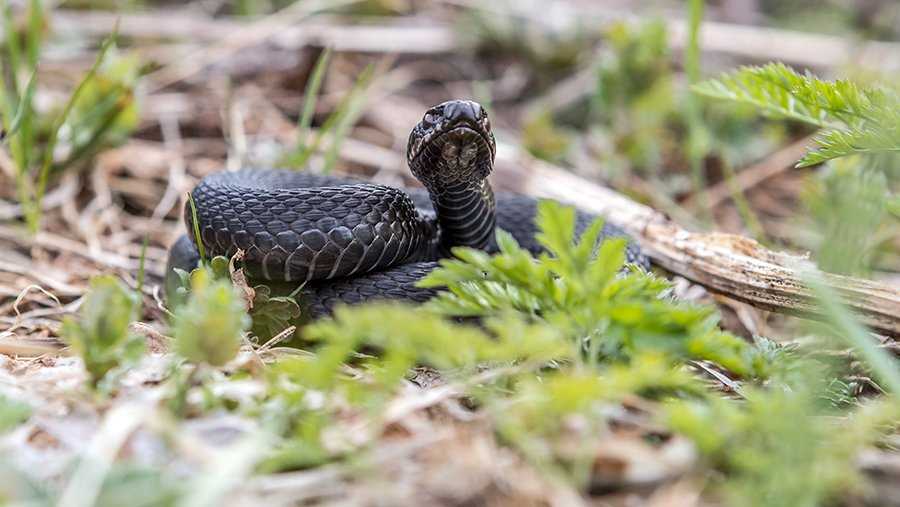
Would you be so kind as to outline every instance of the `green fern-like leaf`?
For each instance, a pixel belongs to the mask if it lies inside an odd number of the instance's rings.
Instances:
[[[893,128],[876,129],[868,128],[833,129],[824,132],[816,137],[817,148],[807,153],[798,163],[797,167],[806,167],[822,163],[826,161],[851,155],[873,154],[878,153],[900,152],[900,122]]]
[[[781,63],[771,63],[760,67],[746,66],[736,71],[695,85],[692,89],[701,95],[751,104],[772,115],[793,119],[821,127],[828,127],[865,121],[870,118],[875,103],[881,103],[885,92],[862,89],[852,82],[844,80],[824,81],[808,73],[800,74]]]
[[[745,343],[716,329],[716,319],[711,308],[673,301],[665,297],[670,285],[666,281],[638,270],[628,271],[625,264],[625,242],[622,238],[606,239],[598,245],[603,222],[599,220],[589,226],[579,239],[575,235],[575,211],[552,201],[544,201],[539,204],[536,219],[539,241],[547,252],[536,257],[519,246],[510,234],[498,232],[499,253],[492,256],[477,250],[461,248],[454,250],[455,259],[441,260],[441,266],[419,283],[425,287],[442,287],[446,289],[428,304],[431,309],[444,315],[492,317],[512,311],[527,315],[531,320],[549,322],[576,343],[583,345],[591,361],[628,359],[643,351],[665,351],[670,358],[685,357],[714,360],[736,372],[749,375],[762,372],[764,368],[754,351]]]
[[[772,116],[800,121],[826,130],[816,138],[818,147],[805,155],[797,165],[803,167],[850,155],[900,152],[900,97],[892,90],[876,87],[862,87],[849,80],[824,81],[808,73],[801,74],[780,63],[771,63],[760,67],[743,67],[735,72],[695,85],[692,89],[697,93],[714,98],[750,104]]]

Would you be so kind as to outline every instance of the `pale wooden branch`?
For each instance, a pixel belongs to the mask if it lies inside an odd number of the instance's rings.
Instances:
[[[814,297],[801,281],[800,271],[813,266],[806,257],[768,250],[752,239],[730,234],[690,232],[660,213],[611,190],[586,180],[562,169],[534,159],[524,161],[529,174],[524,189],[529,193],[570,203],[605,216],[609,222],[621,227],[636,238],[655,265],[706,287],[710,290],[763,309],[815,319],[821,319]],[[837,291],[862,322],[874,331],[895,338],[900,337],[900,288],[878,282],[824,273],[821,278],[833,289]]]

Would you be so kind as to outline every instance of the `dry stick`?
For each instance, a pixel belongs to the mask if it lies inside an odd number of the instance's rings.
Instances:
[[[743,193],[769,179],[794,167],[796,163],[806,152],[813,143],[812,136],[804,138],[778,150],[759,162],[739,171],[733,182]],[[731,191],[727,180],[711,186],[706,189],[708,203],[710,207],[714,207],[731,198]],[[695,199],[692,197],[685,202],[684,206],[690,208],[695,204]]]
[[[225,59],[244,48],[258,44],[293,24],[323,10],[355,3],[359,0],[313,0],[296,3],[237,30],[220,39],[219,43],[211,47],[200,48],[192,54],[180,57],[170,65],[151,73],[147,77],[152,83],[146,92],[154,93],[199,73],[211,64]]]
[[[61,251],[84,258],[100,265],[127,270],[138,270],[138,260],[105,251],[91,251],[87,249],[85,244],[75,240],[43,231],[33,236],[29,236],[20,228],[12,226],[0,225],[0,240],[7,241],[28,248],[36,246]],[[152,266],[147,266],[147,273],[160,277],[164,274],[162,269]]]
[[[636,239],[653,262],[668,271],[686,278],[713,291],[762,309],[817,319],[822,318],[814,297],[801,281],[797,268],[809,262],[806,258],[768,250],[752,239],[726,233],[694,233],[685,229],[662,214],[609,189],[583,179],[558,167],[535,159],[525,160],[530,175],[524,186],[529,193],[570,203],[605,216],[609,222],[621,227]],[[900,288],[877,282],[830,274],[822,274],[823,280],[841,295],[860,320],[874,331],[895,338],[900,337]]]
[[[193,40],[228,40],[232,35],[238,38],[233,44],[237,49],[260,42],[270,35],[272,26],[283,28],[273,39],[274,44],[287,48],[297,48],[307,45],[330,46],[339,51],[391,52],[428,54],[454,52],[462,48],[463,42],[449,23],[421,22],[413,26],[385,24],[348,25],[339,23],[305,22],[297,26],[287,27],[289,15],[277,14],[263,20],[271,24],[261,31],[257,28],[244,32],[248,26],[231,20],[203,18],[181,10],[119,15],[106,13],[63,11],[52,13],[51,23],[65,31],[98,36],[107,35],[117,18],[121,17],[119,32],[122,37],[168,39],[183,37]],[[856,43],[841,37],[727,23],[704,22],[701,32],[701,44],[705,52],[733,55],[751,61],[778,60],[797,65],[821,68],[834,68],[851,61],[858,66],[875,69],[900,69],[900,44],[874,41]],[[574,12],[577,17],[600,27],[620,20],[639,21],[640,17],[603,8],[579,6]],[[684,20],[672,19],[666,21],[671,46],[677,50],[683,49],[687,27]],[[504,10],[476,0],[442,0],[446,3],[504,12]],[[188,58],[181,61],[195,72],[211,61],[204,57],[197,61]],[[528,11],[520,7],[513,12],[538,21],[547,13],[540,11]],[[225,57],[236,49],[232,47],[226,51]]]

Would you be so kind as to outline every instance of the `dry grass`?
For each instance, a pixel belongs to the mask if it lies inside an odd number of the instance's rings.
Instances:
[[[186,503],[209,506],[226,497],[231,505],[363,504],[380,505],[707,505],[696,451],[686,440],[670,434],[659,440],[653,404],[639,399],[610,407],[609,424],[592,466],[592,496],[584,496],[499,443],[489,422],[467,408],[456,391],[426,371],[419,372],[390,405],[391,420],[383,434],[367,435],[358,415],[349,411],[334,430],[335,445],[348,436],[372,442],[362,461],[281,474],[251,476],[246,468],[261,451],[259,421],[220,411],[196,414],[182,422],[173,421],[161,401],[168,393],[169,340],[160,288],[168,247],[183,231],[182,214],[186,194],[206,174],[247,164],[270,165],[297,140],[296,118],[302,103],[302,89],[323,41],[337,48],[317,109],[317,119],[334,108],[369,62],[379,66],[358,123],[342,146],[338,170],[394,185],[412,184],[402,157],[409,129],[429,105],[450,97],[478,97],[479,83],[488,81],[498,136],[504,149],[516,151],[520,120],[535,103],[553,103],[570,80],[527,100],[523,65],[475,60],[461,48],[451,27],[458,17],[457,2],[436,2],[409,19],[381,22],[381,31],[360,26],[338,16],[313,16],[310,2],[299,2],[297,8],[253,22],[210,17],[187,10],[152,11],[153,23],[125,14],[119,27],[133,51],[162,66],[146,77],[138,94],[142,113],[134,134],[120,146],[100,152],[88,165],[67,171],[51,187],[43,201],[42,231],[32,236],[23,229],[8,160],[0,157],[0,392],[32,407],[33,417],[0,440],[5,453],[30,480],[60,488],[63,505],[92,505],[113,462],[125,461],[162,469],[189,483],[197,494]],[[147,283],[143,286],[144,314],[133,330],[146,338],[150,353],[125,378],[113,399],[99,399],[83,389],[84,370],[58,337],[62,318],[78,310],[93,275],[113,273],[134,288],[145,238]],[[772,238],[790,237],[801,182],[797,172],[785,172],[784,152],[776,152],[738,179]],[[238,358],[220,371],[211,371],[210,388],[218,398],[238,400],[262,391],[265,365],[298,350],[247,343]],[[726,328],[745,336],[792,328],[796,324],[731,300],[715,298],[699,287],[679,280],[679,296],[721,304]],[[91,63],[92,53],[78,48],[64,55],[48,54],[41,68],[44,101],[56,101]],[[83,41],[95,40],[112,21],[107,15],[58,11],[56,30],[72,29]],[[709,191],[719,229],[741,232],[741,221],[721,182]],[[887,487],[899,477],[895,455],[873,450],[864,463]],[[512,156],[496,169],[495,181],[498,187],[521,189],[527,176]],[[663,210],[672,203],[655,202],[654,182],[631,174],[626,191]],[[701,366],[716,387],[728,392],[732,379]],[[244,382],[217,382],[234,370],[248,373]],[[312,157],[311,170],[323,167],[323,157]],[[27,480],[9,475],[1,483]],[[396,39],[412,51],[397,51]],[[690,210],[690,199],[677,205]]]

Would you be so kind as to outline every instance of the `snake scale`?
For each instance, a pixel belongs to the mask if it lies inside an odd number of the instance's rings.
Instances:
[[[376,299],[397,299],[421,302],[433,297],[435,290],[415,287],[416,282],[437,266],[437,260],[448,255],[451,247],[464,246],[491,251],[496,250],[494,228],[506,229],[527,251],[540,252],[534,220],[538,202],[532,197],[509,193],[494,193],[488,181],[494,162],[496,146],[487,113],[478,103],[455,99],[430,108],[410,134],[406,159],[411,171],[425,189],[401,189],[359,181],[276,169],[247,169],[213,174],[203,179],[192,192],[202,242],[209,255],[233,256],[239,249],[244,251],[243,268],[251,279],[304,284],[300,298],[309,317],[328,314],[337,303],[353,304]],[[190,236],[184,235],[171,247],[167,274],[171,277],[173,268],[189,270],[199,263],[199,253]],[[627,261],[646,266],[647,260],[631,240],[626,247]],[[577,210],[575,231],[580,233],[598,216]],[[606,224],[601,237],[625,236],[625,232]],[[186,230],[193,231],[191,208],[185,209]]]

